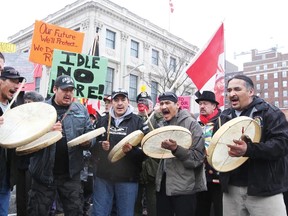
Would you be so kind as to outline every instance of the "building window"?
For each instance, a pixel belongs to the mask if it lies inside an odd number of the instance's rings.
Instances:
[[[277,62],[276,64],[275,62],[273,65],[274,68],[277,68],[278,66]]]
[[[260,84],[256,84],[256,89],[258,90],[262,89],[261,88]]]
[[[274,72],[274,79],[277,79],[278,77],[278,72]]]
[[[279,97],[278,91],[275,91],[274,93],[274,97],[277,98]]]
[[[287,71],[282,71],[282,77],[287,77]]]
[[[287,90],[284,90],[283,93],[283,97],[287,97]]]
[[[287,87],[287,81],[283,81],[282,84],[283,87]]]
[[[131,56],[132,56],[136,58],[140,57],[139,56],[139,43],[133,40],[131,40],[131,48],[130,52]]]
[[[279,101],[275,101],[274,104],[276,107],[279,107]]]
[[[129,99],[132,101],[136,101],[137,94],[138,82],[138,77],[135,75],[130,74],[130,78],[129,91]]]
[[[264,83],[264,89],[268,89],[268,83]]]
[[[39,92],[40,90],[40,83],[41,77],[35,77],[35,91]]]
[[[116,35],[116,33],[107,29],[106,32],[106,47],[113,49],[115,49]]]
[[[283,107],[288,107],[288,100],[283,100]]]
[[[159,61],[159,51],[152,49],[152,64],[157,65],[158,67]]]
[[[260,79],[260,75],[258,73],[256,76],[256,81],[259,81]]]
[[[113,86],[114,74],[114,68],[112,68],[108,67],[107,70],[105,85],[105,89],[104,94],[107,95],[111,95],[113,90]]]
[[[176,71],[176,59],[172,57],[170,57],[170,64],[169,68],[174,74]]]
[[[264,80],[267,80],[268,78],[268,74],[263,74]]]
[[[263,68],[265,70],[267,70],[268,66],[267,68],[267,65],[264,65]]]
[[[268,98],[268,92],[265,92],[264,94],[264,98]]]
[[[278,82],[274,82],[274,88],[278,88]]]
[[[286,61],[282,62],[282,67],[286,67],[287,65]]]
[[[154,81],[152,81],[151,84],[151,97],[154,104],[156,104],[158,92],[158,83]]]

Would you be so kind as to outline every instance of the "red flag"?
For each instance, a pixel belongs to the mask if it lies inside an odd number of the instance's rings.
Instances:
[[[90,114],[94,114],[95,116],[96,112],[100,112],[100,100],[88,99],[87,100],[86,106],[88,110],[89,115]]]
[[[194,58],[192,63],[190,67],[188,68],[186,72],[187,74],[192,80],[198,89],[199,90],[201,90],[204,85],[217,73],[221,73],[224,74],[224,63],[221,62],[221,57],[223,57],[224,53],[224,27],[223,22],[215,34],[210,40],[208,43],[207,47],[205,47],[200,51],[198,56]]]
[[[172,2],[172,0],[169,0],[170,12],[173,13],[174,11],[174,6]]]

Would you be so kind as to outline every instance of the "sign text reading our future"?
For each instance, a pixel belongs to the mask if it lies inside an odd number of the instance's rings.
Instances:
[[[75,42],[72,42],[70,41],[71,39],[75,41],[76,38],[75,35],[70,34],[66,32],[62,29],[54,29],[50,28],[45,24],[47,23],[43,23],[40,27],[41,41],[48,43],[54,43],[69,46],[75,46]],[[67,40],[68,39],[70,40]]]

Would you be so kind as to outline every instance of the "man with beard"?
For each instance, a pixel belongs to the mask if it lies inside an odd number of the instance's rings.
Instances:
[[[214,216],[223,216],[222,197],[222,191],[221,186],[219,182],[219,173],[208,164],[207,160],[205,160],[205,171],[207,183],[207,191],[204,191],[197,193],[197,201],[196,216],[210,216],[210,212],[212,207],[213,207]],[[221,111],[218,107],[219,103],[216,101],[214,92],[208,91],[203,91],[203,93],[195,100],[199,105],[200,114],[198,118],[198,121],[201,126],[202,127],[205,139],[205,144],[206,150],[209,146],[212,138],[214,125],[216,124],[221,113]]]
[[[234,157],[248,157],[248,160],[240,166],[232,171],[220,173],[220,182],[224,191],[223,196],[223,210],[224,216],[238,215],[247,216],[245,215],[258,216],[266,215],[273,216],[286,216],[286,211],[282,193],[288,190],[288,183],[287,179],[288,173],[288,123],[282,111],[278,108],[269,104],[262,99],[254,95],[254,85],[251,79],[244,75],[236,75],[228,80],[227,91],[227,96],[230,101],[231,107],[223,111],[220,117],[223,124],[231,119],[241,116],[247,116],[252,118],[258,123],[261,128],[261,137],[259,143],[254,143],[249,139],[238,139],[233,140],[234,143],[226,144],[229,148],[229,156]]]
[[[83,168],[83,150],[89,148],[90,141],[86,142],[68,149],[67,142],[79,136],[92,130],[92,126],[87,109],[81,104],[73,101],[74,91],[75,87],[73,79],[69,76],[65,75],[60,75],[55,81],[53,88],[54,95],[46,102],[56,108],[58,121],[52,126],[52,130],[62,131],[63,137],[54,144],[34,153],[30,160],[29,170],[32,177],[32,183],[29,197],[28,212],[30,216],[47,216],[57,193],[62,204],[65,215],[74,216],[79,216],[83,214],[83,203],[81,197],[82,193],[80,177],[80,172]]]
[[[177,125],[187,128],[191,133],[193,142],[189,148],[187,149],[177,144],[177,140],[168,139],[162,140],[161,147],[170,151],[176,157],[164,159],[160,161],[156,177],[156,196],[157,216],[175,216],[173,215],[181,216],[194,216],[196,207],[196,193],[202,191],[206,190],[206,182],[204,170],[205,150],[203,134],[202,129],[198,123],[187,110],[182,110],[178,101],[178,98],[174,92],[165,92],[159,96],[160,107],[164,120],[164,125]]]
[[[16,166],[16,158],[15,149],[5,149],[0,147],[0,202],[0,215],[8,215],[9,204],[10,192],[13,188],[17,180],[15,179],[17,171]],[[23,81],[24,78],[20,76],[19,72],[12,67],[4,67],[0,77],[0,124],[3,124],[4,120],[2,116],[8,107],[9,103],[12,99],[18,88],[19,83]],[[12,108],[16,106],[15,102],[11,107]]]

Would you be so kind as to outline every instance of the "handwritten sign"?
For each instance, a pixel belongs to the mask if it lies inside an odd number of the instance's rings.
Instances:
[[[55,81],[57,77],[64,74],[72,77],[75,83],[76,92],[74,96],[78,98],[82,98],[97,99],[102,100],[103,98],[105,84],[106,78],[108,61],[106,58],[81,54],[74,53],[55,49],[54,51],[49,83],[49,90],[48,94],[53,94],[53,86]]]
[[[179,95],[178,100],[180,104],[180,106],[182,109],[186,109],[190,111],[190,96],[180,96]]]
[[[15,53],[16,51],[16,45],[11,43],[8,43],[0,42],[0,52],[7,53]]]
[[[83,44],[84,37],[84,33],[74,31],[70,29],[65,28],[50,24],[45,23],[41,21],[36,21],[34,26],[34,30],[33,34],[32,43],[29,60],[35,63],[38,63],[43,65],[52,66],[52,61],[53,53],[54,49],[64,50],[79,53],[81,53]]]

